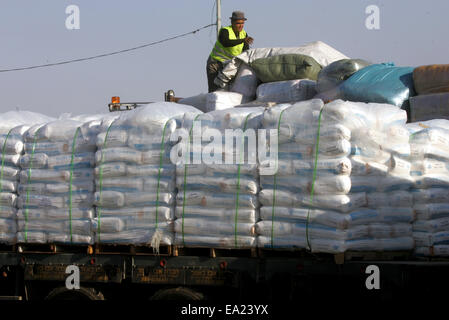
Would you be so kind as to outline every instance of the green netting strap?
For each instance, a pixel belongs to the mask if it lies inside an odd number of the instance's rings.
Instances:
[[[274,248],[274,222],[275,212],[276,198],[277,178],[277,170],[273,177],[273,185],[272,214],[272,219],[271,238],[271,247]],[[278,147],[279,145],[280,127],[282,116],[284,112],[287,109],[283,109],[285,110],[282,110],[279,116],[278,123],[278,137],[277,135],[278,143]],[[272,151],[270,148],[270,155]],[[276,161],[276,168],[278,164]],[[277,158],[276,156],[276,160],[277,162]]]
[[[78,137],[80,131],[80,127],[78,127],[75,133],[72,143],[72,147],[71,160],[70,169],[69,190],[69,224],[70,236],[70,240],[71,244],[73,242],[72,221],[72,191],[74,164],[74,159],[76,144],[76,140]]]
[[[324,105],[320,111],[318,122],[317,137],[316,139],[315,154],[312,183],[311,187],[310,198],[310,207],[313,207],[314,189],[316,180],[317,172],[317,167],[319,152],[319,144],[320,134],[321,124],[322,114],[324,109]],[[308,249],[309,250],[311,251],[311,247],[309,237],[309,232],[310,210],[311,210],[309,207],[308,211],[306,223],[306,237]]]
[[[187,164],[190,157],[190,147],[189,149],[191,137],[193,129],[194,123],[201,114],[197,114],[192,123],[192,126],[189,132],[189,136],[186,154],[186,161],[184,169],[184,173],[183,192],[183,197],[182,218],[182,241],[184,246],[185,246],[184,235],[184,224],[185,210],[186,194],[187,174]]]
[[[13,129],[12,129],[7,133],[2,149],[2,157],[1,164],[0,183],[0,194],[3,190],[3,183],[4,171],[5,157],[6,147],[7,141]],[[0,199],[0,205],[1,203],[1,197]]]
[[[235,248],[239,247],[238,246],[238,238],[237,234],[238,230],[237,225],[238,227],[238,218],[239,204],[240,184],[241,167],[241,163],[239,163],[238,166],[236,194],[236,208],[234,221],[235,225],[235,230],[234,234],[235,242]],[[244,162],[244,157],[242,160],[242,155],[244,155],[244,149],[245,149],[244,145],[245,139],[244,140],[244,135],[242,135],[242,146],[243,150],[241,150],[240,155],[241,155],[240,162]],[[243,133],[246,131],[247,127],[247,123],[249,116],[253,114],[251,113],[250,113],[246,116],[244,124]]]
[[[28,228],[29,208],[29,200],[30,190],[29,186],[31,182],[31,178],[33,162],[37,140],[37,136],[41,128],[41,127],[34,133],[34,138],[32,150],[29,162],[28,176],[27,183],[26,201],[25,204],[25,242],[29,241],[28,240]]]
[[[104,151],[107,146],[107,141],[109,134],[111,128],[115,121],[115,119],[109,126],[106,132],[104,141],[103,146],[101,152],[100,166],[99,173],[99,194],[97,208],[97,227],[98,243],[100,243],[101,237],[100,239],[101,231],[101,210],[102,196],[103,174],[103,173]]]
[[[157,231],[158,227],[158,217],[159,199],[160,183],[161,173],[163,162],[163,157],[165,149],[165,134],[167,126],[170,120],[168,120],[165,124],[163,129],[162,136],[159,165],[158,174],[157,188],[156,201],[156,219],[155,228]]]

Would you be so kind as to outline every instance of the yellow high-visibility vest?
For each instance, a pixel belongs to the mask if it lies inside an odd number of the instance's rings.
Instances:
[[[231,47],[225,47],[220,43],[218,39],[217,40],[214,47],[211,52],[210,56],[214,59],[221,62],[231,59],[236,56],[242,53],[244,45],[244,43]],[[221,28],[228,30],[229,40],[233,40],[242,39],[246,38],[247,34],[245,30],[242,30],[239,34],[239,38],[237,38],[231,26]]]

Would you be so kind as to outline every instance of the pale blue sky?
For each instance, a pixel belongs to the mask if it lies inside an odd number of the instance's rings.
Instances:
[[[436,63],[449,63],[449,46],[447,34],[449,27],[449,1],[445,0],[254,0],[222,0],[222,12],[223,24],[228,24],[232,10],[244,10],[248,19],[245,29],[255,39],[253,47],[292,47],[318,40],[325,42],[350,57],[367,59],[376,62],[394,62],[402,67]],[[109,0],[0,0],[0,69],[4,69],[49,63],[95,55],[136,46],[190,31],[215,21],[214,0],[115,1]],[[174,89],[177,96],[185,97],[207,91],[205,68],[206,60],[215,40],[215,27],[187,37],[129,53],[83,62],[35,70],[0,73],[0,112],[18,109],[39,112],[53,116],[66,112],[76,114],[105,112],[111,96],[119,95],[123,101],[160,101],[166,89]],[[80,30],[66,30],[66,7],[71,4],[78,5],[80,10]],[[367,30],[365,7],[376,4],[380,9],[380,30]]]

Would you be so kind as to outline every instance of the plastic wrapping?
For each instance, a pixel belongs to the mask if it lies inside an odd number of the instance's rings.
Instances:
[[[92,244],[94,240],[92,226],[92,216],[88,214],[78,214],[82,212],[93,212],[94,194],[94,159],[96,137],[99,131],[101,123],[97,116],[79,116],[80,121],[72,119],[64,119],[52,121],[39,126],[32,127],[24,133],[25,142],[25,154],[20,160],[20,164],[23,170],[20,175],[18,206],[20,210],[18,216],[18,238],[22,242],[36,242],[40,243],[51,242],[74,244]]]
[[[409,191],[415,185],[411,174],[409,135],[406,125],[407,114],[395,106],[386,104],[345,102],[337,100],[325,105],[318,99],[296,103],[286,108],[273,108],[265,111],[262,123],[265,129],[278,129],[278,155],[276,175],[260,175],[261,190],[259,194],[261,221],[256,224],[259,246],[278,248],[308,248],[313,252],[343,252],[347,250],[409,250],[413,248],[412,223],[417,214],[413,211],[413,197]],[[271,163],[261,161],[258,169],[264,169]]]
[[[313,98],[316,94],[316,85],[315,81],[311,80],[303,79],[298,79],[296,80],[281,81],[266,83],[262,84],[257,87],[257,100],[264,102],[275,102],[277,103],[294,102],[306,100]]]
[[[254,70],[259,80],[265,83],[270,82],[300,79],[305,79],[316,80],[320,71],[321,71],[322,67],[316,60],[309,56],[300,54],[283,54],[264,58],[256,59],[249,64]]]
[[[235,92],[220,91],[216,91],[207,94],[206,99],[206,104],[204,112],[208,112],[218,110],[222,110],[232,108],[246,101],[243,101],[243,95],[239,93]]]
[[[242,94],[243,96],[242,101],[246,102],[254,100],[256,96],[256,92],[258,85],[259,81],[254,71],[251,67],[244,63],[242,63],[239,68],[238,72],[230,88],[230,91]]]
[[[422,121],[439,118],[449,119],[449,93],[438,93],[434,94],[428,94],[415,96],[410,98],[410,122]]]
[[[415,181],[415,187],[412,193],[414,199],[414,203],[413,207],[416,214],[416,220],[413,224],[414,236],[416,243],[415,255],[448,255],[445,251],[433,250],[433,246],[440,245],[448,245],[446,237],[449,230],[449,126],[449,121],[440,119],[422,122],[406,124],[411,134],[410,140],[411,148],[411,162],[412,164],[411,173]]]
[[[175,243],[182,246],[229,248],[250,248],[256,245],[254,229],[258,216],[259,203],[258,198],[259,187],[257,165],[256,161],[252,163],[248,161],[248,138],[241,143],[231,136],[233,142],[228,151],[220,151],[217,155],[221,163],[210,163],[203,159],[210,141],[205,135],[207,131],[212,129],[221,134],[224,140],[215,142],[226,144],[226,130],[237,129],[242,133],[249,129],[256,129],[260,127],[262,118],[263,108],[238,108],[207,113],[199,116],[195,122],[185,121],[183,126],[193,133],[196,129],[204,135],[200,146],[193,146],[180,162],[177,167],[176,182],[178,190],[176,202]],[[203,157],[201,163],[197,164],[191,162],[200,152]],[[234,156],[230,163],[225,162],[226,155]]]
[[[413,80],[413,67],[397,67],[390,63],[383,64],[376,64],[365,67],[354,74],[348,79],[342,83],[340,89],[345,99],[355,101],[386,103],[392,104],[401,107],[410,97],[415,95]]]
[[[174,240],[174,231],[173,226],[176,185],[175,176],[175,167],[170,158],[170,151],[173,145],[170,138],[180,126],[186,113],[201,114],[199,110],[187,105],[172,103],[154,103],[123,114],[98,134],[96,141],[98,149],[95,158],[95,181],[96,191],[94,197],[94,203],[96,207],[96,217],[93,221],[93,227],[95,234],[95,241],[99,243],[112,243],[142,245],[150,245],[156,250],[162,245],[171,245]]]
[[[406,223],[410,224],[414,219],[415,216],[412,208],[402,207],[378,207],[377,209],[365,208],[360,208],[352,211],[346,214],[336,211],[322,209],[302,208],[274,207],[264,206],[260,210],[261,219],[270,222],[273,218],[273,214],[276,221],[296,222],[305,223],[307,222],[315,224],[343,230],[353,226],[364,225],[378,222],[386,224],[393,222],[400,223]]]
[[[243,63],[250,64],[257,59],[271,57],[286,54],[300,54],[309,56],[316,60],[322,67],[326,66],[335,61],[348,58],[347,56],[326,44],[320,41],[315,41],[298,47],[276,48],[260,48],[250,49],[235,57],[226,64],[215,80],[215,82],[220,88],[224,88],[237,74],[239,66]]]
[[[197,95],[180,99],[179,102],[181,104],[189,105],[194,107],[200,110],[200,111],[207,112],[207,110],[206,106],[208,94],[206,93],[202,93]]]
[[[36,113],[25,111],[10,111],[0,115],[0,209],[0,242],[11,244],[16,242],[16,235],[17,229],[16,216],[17,194],[19,187],[20,170],[19,163],[20,157],[24,150],[24,142],[23,135],[30,126],[52,120],[52,118]]]
[[[334,90],[338,85],[347,79],[353,74],[363,68],[371,64],[370,62],[360,59],[343,59],[334,62],[323,68],[318,75],[316,90],[320,93],[326,92],[330,90]]]

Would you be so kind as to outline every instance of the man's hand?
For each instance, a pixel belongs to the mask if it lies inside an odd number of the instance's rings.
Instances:
[[[253,44],[254,39],[251,37],[246,37],[244,40],[245,43],[249,45]]]

